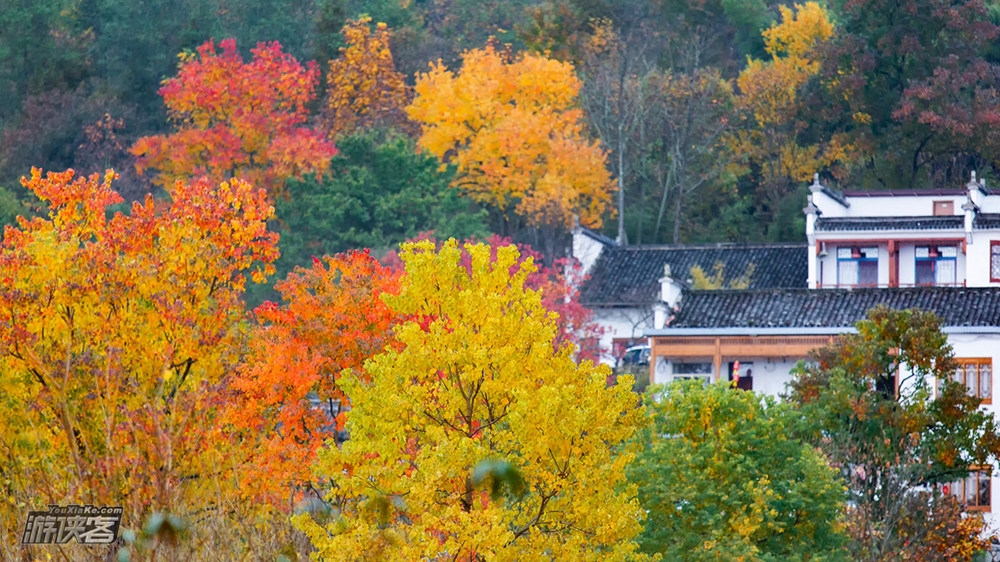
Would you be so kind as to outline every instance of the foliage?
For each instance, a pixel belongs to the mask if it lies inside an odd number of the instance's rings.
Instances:
[[[318,556],[352,560],[373,557],[414,560],[446,557],[459,560],[528,559],[618,560],[631,558],[641,515],[632,488],[623,483],[623,470],[632,457],[621,445],[639,427],[643,413],[627,385],[606,387],[607,368],[574,364],[569,347],[553,351],[556,326],[537,292],[526,289],[527,277],[534,267],[531,259],[518,266],[519,254],[511,245],[492,250],[484,245],[466,245],[471,261],[469,270],[461,263],[462,252],[454,241],[446,242],[438,253],[430,241],[404,245],[401,254],[407,270],[400,295],[384,298],[393,311],[411,318],[395,330],[402,348],[389,350],[366,363],[367,376],[345,375],[340,382],[354,404],[346,426],[352,438],[341,447],[322,450],[317,474],[333,479],[328,498],[335,510],[333,521],[324,527],[303,514],[293,520],[312,540]],[[506,461],[523,476],[524,494],[507,493],[498,502],[472,484],[475,468],[487,460]]]
[[[7,189],[0,187],[0,225],[16,224],[16,218],[19,216],[26,216],[29,214],[26,206],[22,201],[18,199],[15,193]]]
[[[579,291],[587,277],[579,261],[569,258],[560,258],[553,261],[551,266],[545,265],[543,256],[528,244],[516,244],[519,254],[519,266],[530,259],[535,264],[535,269],[528,275],[525,285],[528,289],[540,291],[542,296],[542,305],[549,311],[556,314],[557,333],[553,341],[554,349],[558,351],[565,345],[570,345],[574,351],[576,361],[588,360],[597,363],[601,360],[600,339],[605,330],[593,319],[593,313],[579,302]],[[512,239],[493,234],[484,242],[494,249],[490,259],[495,261],[497,257],[495,249],[512,244]],[[394,251],[387,254],[383,261],[391,268],[402,269],[402,263]],[[440,249],[442,245],[431,233],[423,233],[413,241],[429,241]],[[471,256],[463,251],[461,263],[471,273]],[[478,244],[475,238],[468,238],[465,244]]]
[[[794,191],[794,184],[804,182],[817,172],[851,159],[853,149],[842,136],[834,135],[826,142],[808,142],[807,130],[811,121],[805,115],[813,109],[805,104],[801,92],[808,82],[820,72],[820,64],[814,52],[834,35],[834,27],[828,12],[816,2],[807,2],[792,9],[781,6],[782,22],[763,32],[770,61],[751,59],[736,81],[739,89],[738,106],[743,112],[743,121],[730,137],[732,148],[738,159],[739,173],[748,174],[755,171],[759,197],[768,208],[771,219],[783,198]]]
[[[235,40],[227,39],[220,43],[222,53],[217,53],[213,40],[201,45],[196,53],[181,53],[178,75],[166,81],[159,92],[177,129],[174,133],[140,138],[130,150],[138,159],[136,165],[140,174],[150,168],[158,170],[157,183],[169,187],[173,181],[204,175],[215,181],[238,177],[266,189],[272,198],[281,193],[286,179],[325,170],[336,149],[320,132],[304,127],[319,72],[314,63],[302,66],[277,43],[260,43],[252,50],[253,60],[246,64],[236,48]]]
[[[756,264],[752,263],[748,264],[746,270],[738,277],[729,279],[727,284],[726,280],[723,262],[717,261],[713,266],[713,271],[710,277],[700,266],[696,264],[690,268],[690,275],[692,279],[691,288],[697,290],[718,290],[726,288],[740,290],[748,289],[752,276],[756,268]]]
[[[656,221],[651,233],[654,241],[660,239],[660,229],[666,215],[668,200],[673,202],[673,231],[670,240],[676,244],[682,242],[681,235],[684,220],[683,211],[694,195],[717,183],[733,180],[726,173],[735,153],[725,140],[732,127],[735,100],[731,85],[712,69],[703,69],[687,74],[651,73],[647,78],[650,95],[661,101],[650,112],[647,136],[652,142],[644,155],[643,173],[652,179],[658,194]]]
[[[331,160],[329,172],[321,178],[309,177],[288,182],[288,198],[276,201],[276,213],[280,222],[282,256],[276,265],[281,275],[297,266],[309,266],[313,256],[329,255],[355,248],[371,248],[379,252],[393,247],[427,230],[443,237],[460,237],[485,236],[485,211],[478,211],[449,184],[454,176],[449,170],[441,171],[437,159],[417,152],[412,141],[402,136],[371,132],[343,137],[339,142],[339,153]]]
[[[0,124],[11,118],[28,96],[36,96],[51,90],[74,90],[88,75],[84,65],[84,44],[86,37],[73,28],[71,20],[64,16],[71,3],[66,0],[10,0],[5,2],[0,14],[0,99],[5,100],[0,106]]]
[[[595,20],[588,41],[579,40],[582,62],[579,68],[583,81],[580,93],[581,105],[586,111],[589,124],[610,152],[610,161],[617,185],[616,201],[618,218],[617,240],[624,245],[628,242],[626,226],[626,186],[636,174],[644,147],[634,141],[644,133],[644,126],[658,97],[651,95],[638,76],[645,73],[643,53],[617,33],[610,19]],[[637,233],[636,242],[641,243],[642,228]]]
[[[343,430],[350,402],[338,384],[342,371],[349,368],[358,376],[364,376],[363,361],[392,344],[391,331],[400,318],[384,304],[381,296],[398,292],[398,276],[379,264],[367,251],[353,251],[331,257],[314,258],[312,268],[298,268],[276,286],[286,304],[265,303],[255,310],[259,323],[251,340],[250,356],[230,385],[233,393],[229,400],[229,419],[242,436],[241,454],[250,461],[243,477],[257,483],[249,492],[257,500],[265,498],[273,505],[288,504],[287,496],[294,495],[311,481],[310,468],[318,448],[328,439],[339,441],[338,432]]]
[[[47,218],[19,219],[17,227],[6,226],[0,260],[2,319],[0,323],[0,452],[0,479],[10,500],[2,508],[3,529],[14,533],[30,508],[51,504],[121,505],[127,521],[140,521],[152,510],[163,509],[180,512],[209,509],[239,484],[220,421],[218,391],[239,359],[243,339],[237,325],[245,315],[241,298],[247,270],[260,280],[276,256],[276,235],[267,232],[266,221],[272,212],[263,193],[238,180],[216,186],[205,180],[174,185],[172,202],[159,213],[151,197],[133,204],[128,214],[105,212],[122,198],[111,189],[114,173],[77,178],[72,170],[43,176],[36,168],[23,184],[50,206]]]
[[[410,95],[402,74],[396,70],[390,47],[391,34],[385,23],[379,22],[371,29],[371,17],[347,22],[342,31],[347,45],[340,49],[340,56],[335,60],[330,61],[327,83],[326,127],[330,138],[336,138],[368,128],[390,126],[405,130],[408,122],[405,111]]]
[[[857,333],[844,336],[815,354],[816,364],[800,366],[790,387],[790,400],[797,405],[803,419],[798,433],[821,449],[840,472],[849,489],[850,510],[848,522],[852,560],[888,560],[932,546],[941,530],[930,524],[921,532],[920,521],[933,519],[930,510],[940,499],[915,501],[915,494],[931,486],[964,478],[973,465],[986,465],[1000,453],[1000,437],[993,415],[980,409],[980,398],[969,395],[965,386],[952,380],[952,353],[935,314],[916,310],[897,311],[880,306],[870,311],[867,319],[856,323]],[[960,526],[958,521],[937,521],[943,526]],[[977,533],[956,533],[966,540]]]
[[[845,134],[865,157],[851,172],[851,184],[866,188],[911,189],[965,183],[971,170],[995,170],[998,162],[997,100],[1000,95],[1000,67],[992,50],[1000,29],[990,18],[983,0],[854,0],[842,3],[837,36],[821,50],[823,91],[813,102],[831,134]]]
[[[640,502],[650,515],[640,542],[644,552],[661,553],[668,560],[846,560],[841,519],[844,497],[843,486],[817,450],[787,435],[792,413],[770,397],[733,389],[727,382],[706,386],[700,381],[682,381],[653,393],[647,403],[652,419],[651,427],[641,435],[644,449],[626,470],[630,481],[638,485]]]
[[[14,181],[24,175],[28,175],[32,166],[48,169],[63,169],[72,168],[80,173],[100,173],[109,168],[124,169],[123,177],[116,182],[116,190],[128,201],[141,199],[149,190],[130,168],[133,162],[125,147],[129,133],[126,121],[131,123],[135,115],[134,108],[128,107],[87,85],[82,85],[72,90],[52,90],[26,98],[21,108],[21,116],[3,131],[0,141],[0,177]]]
[[[923,491],[919,491],[907,497],[907,505],[903,508],[907,515],[900,520],[899,534],[907,548],[901,553],[911,560],[950,562],[962,562],[972,560],[990,548],[993,529],[988,529],[981,513],[966,512],[955,495]]]
[[[495,208],[505,226],[515,212],[533,226],[548,225],[569,228],[576,214],[583,225],[599,226],[610,198],[611,184],[605,165],[604,150],[584,137],[581,111],[575,107],[580,84],[571,65],[529,53],[515,58],[489,44],[485,48],[465,52],[461,70],[456,74],[439,63],[417,78],[416,97],[408,110],[410,117],[422,124],[421,147],[455,165],[458,173],[455,184],[477,201]]]

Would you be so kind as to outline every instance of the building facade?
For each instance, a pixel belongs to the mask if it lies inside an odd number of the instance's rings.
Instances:
[[[1000,194],[994,194],[974,178],[964,189],[914,192],[834,192],[814,180],[806,209],[806,278],[802,287],[712,291],[693,291],[667,267],[660,277],[660,304],[674,313],[646,331],[651,347],[651,382],[664,383],[678,379],[701,378],[707,381],[730,380],[738,367],[741,387],[776,395],[783,392],[795,365],[816,349],[853,330],[854,323],[864,318],[869,309],[881,303],[894,309],[920,308],[938,313],[959,367],[954,376],[982,399],[983,408],[998,414],[998,405],[991,399],[1000,389],[993,373],[1000,360]],[[999,483],[995,474],[978,474],[955,488],[970,508],[985,512],[991,523],[1000,524],[1000,499],[991,493]]]

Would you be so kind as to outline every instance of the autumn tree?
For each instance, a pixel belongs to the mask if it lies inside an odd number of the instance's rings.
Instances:
[[[849,177],[853,185],[872,189],[954,186],[966,183],[971,170],[997,169],[1000,164],[1000,138],[997,134],[1000,70],[994,50],[1000,27],[988,8],[992,3],[979,0],[857,0],[843,3],[839,16],[837,36],[820,51],[825,94],[814,100],[815,118],[826,121],[829,133],[846,135],[864,157]]]
[[[1000,436],[994,416],[980,409],[981,398],[970,394],[965,384],[953,381],[955,365],[947,338],[940,330],[940,320],[932,313],[915,310],[895,311],[881,305],[869,312],[867,319],[856,323],[857,333],[847,334],[815,354],[815,364],[801,364],[790,387],[789,399],[798,408],[802,423],[796,432],[822,450],[839,472],[849,491],[848,530],[852,560],[894,560],[919,552],[940,552],[928,559],[967,559],[959,555],[944,557],[948,542],[959,552],[973,552],[982,546],[982,520],[974,518],[967,522],[942,519],[942,514],[963,517],[941,500],[942,485],[965,478],[975,466],[989,466],[1000,452]],[[942,539],[948,531],[955,533],[951,541]]]
[[[847,560],[841,525],[844,490],[835,472],[813,447],[787,435],[792,418],[786,406],[756,392],[731,389],[729,382],[706,386],[700,381],[681,381],[661,390],[648,402],[653,424],[641,436],[644,448],[626,470],[630,481],[638,485],[640,503],[650,514],[639,544],[646,553],[660,553],[668,560]]]
[[[751,279],[757,267],[755,263],[749,263],[742,273],[735,276],[731,273],[727,278],[724,262],[716,261],[713,265],[711,274],[707,273],[700,265],[696,264],[690,268],[691,288],[697,290],[718,290],[725,289],[744,290],[750,286]]]
[[[128,214],[106,212],[122,198],[111,189],[115,173],[78,178],[72,170],[44,175],[36,169],[22,182],[50,207],[47,215],[6,227],[0,258],[0,316],[0,456],[0,480],[10,501],[0,507],[4,532],[14,533],[24,522],[27,510],[51,504],[123,505],[126,523],[134,526],[154,510],[170,510],[180,515],[218,508],[222,496],[238,488],[238,476],[220,419],[219,392],[238,363],[243,340],[237,324],[245,317],[241,298],[249,272],[260,281],[277,255],[276,236],[267,231],[266,221],[273,212],[263,192],[240,180],[214,185],[205,179],[173,185],[171,203],[159,213],[151,197],[132,205]]]
[[[782,21],[763,32],[767,52],[771,60],[750,59],[737,80],[738,89],[737,106],[742,112],[742,121],[734,129],[728,140],[737,158],[738,172],[756,178],[756,194],[766,208],[763,214],[770,219],[783,198],[792,193],[795,185],[804,183],[815,173],[851,159],[853,147],[842,135],[835,135],[823,142],[811,142],[806,132],[812,119],[806,117],[813,109],[804,103],[803,89],[820,71],[821,64],[816,53],[817,47],[834,36],[834,26],[827,11],[814,1],[802,5],[796,4],[794,9],[781,6]]]
[[[725,142],[726,135],[732,131],[735,102],[731,84],[714,69],[706,68],[683,73],[653,72],[644,79],[650,95],[659,101],[651,107],[646,136],[648,143],[643,153],[644,159],[643,172],[651,180],[654,187],[656,215],[650,238],[653,242],[666,239],[666,233],[660,235],[661,227],[667,224],[666,218],[670,216],[672,225],[670,241],[675,244],[681,244],[685,213],[692,197],[709,187],[731,177],[727,170],[734,158],[733,148]],[[638,231],[642,232],[643,223],[640,219]]]
[[[578,362],[588,360],[597,363],[601,360],[599,341],[605,330],[594,319],[593,312],[579,302],[579,291],[587,277],[579,261],[572,258],[557,258],[550,267],[544,263],[543,256],[528,244],[515,244],[520,255],[516,266],[511,269],[512,274],[525,262],[529,260],[536,265],[525,281],[525,288],[540,291],[543,307],[556,315],[557,332],[553,342],[554,349],[558,350],[567,345],[572,346],[574,359]],[[513,244],[512,239],[493,234],[483,241],[492,248],[491,261],[495,262],[497,258],[497,248]],[[396,251],[390,251],[383,260],[390,268],[401,270],[403,266]],[[443,244],[430,232],[424,232],[409,242],[429,241],[440,249]],[[471,255],[463,250],[461,263],[470,273],[472,265]],[[475,244],[480,243],[476,238],[468,238],[464,244]]]
[[[324,117],[328,136],[334,139],[346,134],[373,127],[393,127],[405,130],[409,128],[405,108],[409,102],[410,95],[402,74],[396,70],[390,47],[391,32],[385,23],[379,22],[371,29],[371,18],[366,17],[347,22],[342,31],[347,46],[340,47],[340,55],[336,60],[331,60],[327,77],[327,103]]]
[[[586,139],[577,98],[580,84],[571,65],[531,53],[516,56],[489,43],[485,48],[465,52],[461,69],[456,73],[439,63],[417,78],[416,96],[407,113],[424,127],[418,144],[433,154],[456,166],[458,175],[454,183],[475,200],[491,207],[502,235],[511,234],[515,214],[531,226],[565,231],[572,225],[574,213],[584,226],[599,226],[613,190],[605,164],[605,153],[597,143]]]
[[[309,536],[320,557],[356,560],[370,557],[414,560],[446,557],[458,560],[527,559],[619,560],[633,557],[641,513],[632,488],[623,482],[623,471],[633,455],[621,446],[638,428],[643,414],[628,386],[606,387],[607,368],[572,362],[570,348],[552,349],[556,328],[538,293],[524,288],[533,266],[531,259],[518,267],[519,252],[512,246],[498,248],[495,263],[487,245],[465,246],[471,257],[471,270],[463,266],[457,242],[448,241],[438,253],[431,242],[404,245],[401,256],[406,268],[400,295],[384,298],[393,311],[410,317],[395,330],[400,344],[365,363],[366,376],[343,375],[340,382],[354,406],[346,423],[351,438],[341,446],[321,450],[317,473],[333,482],[327,497],[334,512],[325,526],[302,514],[293,521]],[[491,490],[487,482],[477,488],[474,469],[484,461],[507,463],[520,474],[521,485]]]
[[[312,480],[310,468],[318,448],[328,439],[339,440],[351,403],[338,384],[342,371],[349,368],[358,376],[364,376],[363,362],[392,344],[392,328],[399,318],[383,301],[382,296],[398,292],[398,276],[383,266],[366,251],[353,251],[314,259],[311,268],[298,268],[276,285],[284,304],[267,302],[254,311],[260,324],[254,329],[249,357],[229,386],[234,391],[229,399],[228,418],[242,437],[240,455],[248,459],[244,479],[258,483],[250,491],[257,499],[266,498],[273,504],[288,504],[288,497],[298,497]]]
[[[261,43],[251,50],[253,59],[247,64],[237,50],[235,40],[228,39],[220,42],[221,54],[212,40],[200,46],[196,53],[182,52],[177,77],[166,80],[160,92],[176,130],[172,134],[141,137],[132,147],[138,172],[157,169],[156,182],[168,188],[176,181],[204,175],[215,182],[237,177],[265,189],[272,198],[282,192],[286,179],[325,170],[336,149],[320,132],[306,127],[309,103],[313,100],[319,71],[313,62],[304,67],[276,43]]]

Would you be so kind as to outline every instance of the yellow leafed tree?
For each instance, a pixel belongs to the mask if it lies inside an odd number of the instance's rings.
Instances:
[[[524,289],[525,280],[534,267],[530,259],[520,268],[515,246],[498,247],[494,264],[487,245],[465,246],[471,259],[463,266],[462,251],[452,239],[437,254],[430,242],[404,245],[401,256],[407,268],[400,295],[383,297],[393,310],[412,319],[396,328],[401,350],[389,350],[366,363],[366,376],[345,375],[340,379],[354,406],[346,424],[351,437],[340,449],[332,447],[320,452],[316,474],[331,480],[332,518],[325,526],[302,514],[292,521],[311,538],[318,560],[624,560],[636,558],[634,538],[640,531],[642,513],[633,488],[623,481],[624,468],[634,456],[623,445],[645,418],[628,381],[607,388],[607,367],[573,363],[569,346],[555,353],[552,343],[557,325],[542,305],[539,292]],[[482,471],[483,466],[506,467],[502,470]]]
[[[456,74],[439,63],[417,78],[415,99],[408,109],[409,116],[424,126],[419,145],[458,167],[457,185],[476,200],[492,207],[502,215],[505,225],[512,212],[522,216],[529,225],[570,226],[575,213],[585,226],[599,227],[613,188],[605,163],[606,153],[597,142],[588,140],[584,133],[582,111],[577,107],[580,85],[572,65],[534,54],[526,54],[516,57],[489,44],[485,48],[465,52],[461,69]]]
[[[749,59],[747,66],[740,74],[737,81],[739,90],[738,105],[747,116],[744,126],[736,131],[731,137],[734,150],[744,163],[757,162],[762,174],[762,182],[770,188],[769,196],[777,196],[786,189],[788,183],[806,181],[813,173],[826,167],[850,158],[851,148],[837,136],[822,144],[799,144],[798,137],[809,121],[801,115],[811,109],[805,107],[799,94],[802,87],[820,71],[820,63],[810,57],[815,46],[831,38],[834,33],[834,27],[826,10],[814,1],[791,8],[780,6],[782,22],[763,32],[766,49],[772,60]]]
[[[328,135],[333,139],[371,126],[392,126],[405,129],[408,122],[405,111],[409,98],[409,92],[402,73],[397,71],[390,48],[391,32],[385,23],[379,22],[371,29],[371,18],[365,17],[358,20],[349,21],[342,31],[347,46],[340,48],[340,57],[331,61],[327,78],[328,98],[325,118]]]
[[[72,170],[44,175],[35,168],[21,183],[49,205],[48,218],[19,219],[17,227],[7,226],[0,252],[0,431],[0,479],[9,502],[0,503],[0,534],[8,543],[31,509],[51,504],[83,503],[123,507],[125,525],[138,526],[151,512],[165,510],[179,515],[214,510],[238,488],[239,472],[219,416],[221,389],[239,360],[244,339],[238,327],[246,314],[242,300],[247,273],[260,282],[277,256],[276,235],[266,230],[273,211],[263,192],[238,179],[217,186],[206,180],[174,184],[170,206],[158,212],[151,197],[133,204],[128,215],[119,212],[109,218],[108,207],[122,201],[111,187],[115,173],[78,177]]]

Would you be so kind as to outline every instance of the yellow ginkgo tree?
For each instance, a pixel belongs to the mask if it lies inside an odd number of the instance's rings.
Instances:
[[[398,349],[390,349],[366,362],[364,376],[345,373],[340,380],[353,405],[347,424],[350,439],[339,448],[332,445],[318,454],[317,475],[329,481],[330,518],[323,524],[304,514],[292,519],[311,539],[320,560],[627,560],[637,557],[634,539],[641,530],[642,511],[636,500],[636,490],[624,481],[624,469],[634,455],[623,445],[645,418],[628,381],[611,388],[606,385],[607,367],[574,363],[569,346],[555,352],[552,343],[557,329],[538,292],[525,289],[524,282],[534,267],[530,259],[520,266],[515,246],[498,247],[494,263],[488,245],[466,245],[470,265],[462,265],[462,251],[452,239],[437,253],[430,241],[404,245],[401,255],[406,267],[400,295],[383,297],[392,309],[410,319],[397,327]]]
[[[578,99],[580,83],[571,64],[529,53],[517,56],[488,44],[485,48],[465,52],[461,69],[457,73],[436,62],[428,73],[417,76],[416,97],[407,110],[411,118],[422,124],[421,147],[456,166],[458,174],[454,184],[474,199],[491,207],[499,216],[502,228],[507,228],[514,215],[522,217],[529,226],[571,226],[575,214],[585,226],[599,226],[613,189],[606,165],[606,153],[597,142],[587,138]]]

